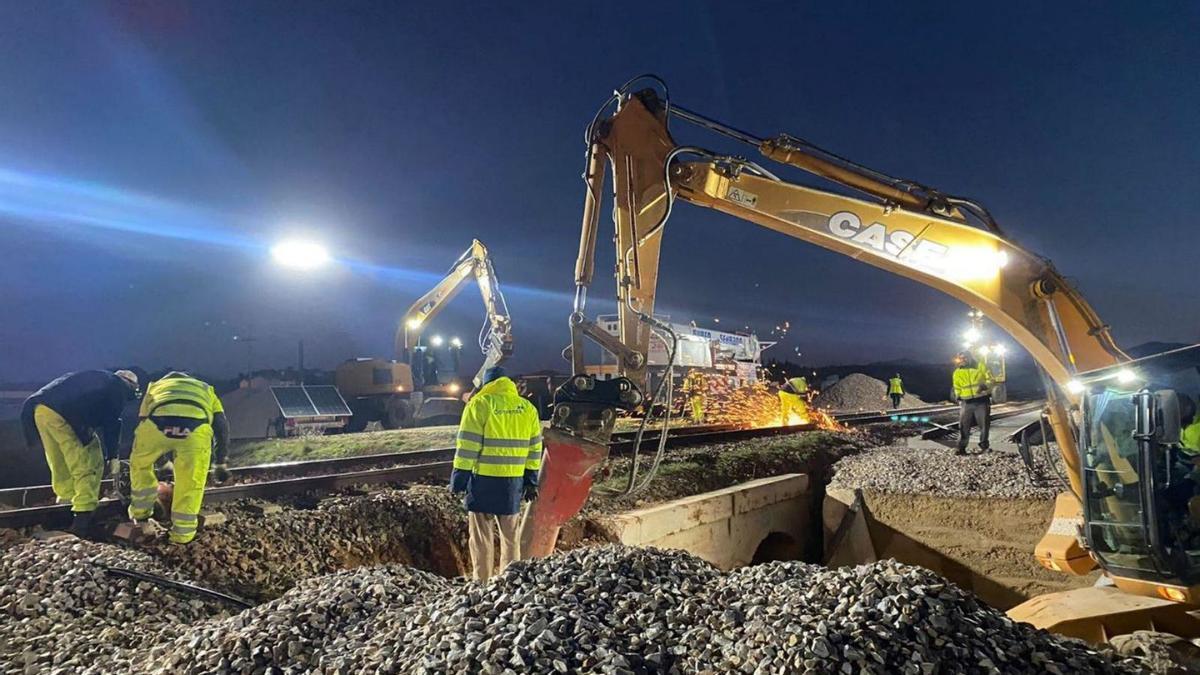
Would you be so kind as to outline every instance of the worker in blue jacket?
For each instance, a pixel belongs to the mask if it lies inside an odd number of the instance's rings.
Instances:
[[[136,397],[138,382],[137,375],[128,370],[109,371],[89,370],[66,374],[44,386],[25,401],[21,415],[26,444],[32,449],[41,446],[49,466],[53,491],[60,502],[71,502],[74,516],[71,531],[79,535],[88,534],[99,501],[100,487],[106,461],[116,464],[122,411],[126,403]]]
[[[468,513],[469,543],[474,578],[482,581],[492,576],[494,540],[499,529],[501,572],[510,563],[521,558],[519,547],[519,514],[522,501],[532,502],[538,494],[538,476],[542,463],[542,431],[540,419],[534,406],[520,395],[514,382],[505,375],[503,368],[493,367],[485,371],[480,388],[470,399],[463,413],[457,438],[451,483],[452,493],[464,496]]]

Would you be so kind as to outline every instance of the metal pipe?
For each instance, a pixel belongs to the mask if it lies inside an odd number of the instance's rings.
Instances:
[[[1075,360],[1067,339],[1066,334],[1052,297],[1046,296],[1043,298],[1051,324],[1053,330],[1057,338],[1062,357],[1062,361],[1066,369],[1072,374],[1076,371]]]
[[[751,134],[700,114],[675,105],[669,108],[669,113],[691,123],[724,135],[747,144],[758,147],[767,141]]]
[[[582,219],[582,228],[575,271],[575,280],[577,285],[586,286],[592,282],[594,274],[594,263],[600,206],[605,178],[604,173],[606,154],[602,144],[593,141],[589,146],[585,173],[583,177],[587,188]]]
[[[102,570],[111,575],[130,578],[155,584],[164,587],[213,600],[224,602],[246,609],[253,608],[254,604],[241,598],[185,582],[174,580],[155,574],[123,568],[101,565]]]

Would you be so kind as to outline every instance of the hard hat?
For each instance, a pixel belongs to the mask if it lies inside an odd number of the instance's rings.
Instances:
[[[114,372],[114,374],[136,391],[139,387],[139,382],[136,374],[129,370],[122,369]]]

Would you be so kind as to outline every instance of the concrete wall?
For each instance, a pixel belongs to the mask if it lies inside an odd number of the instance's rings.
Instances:
[[[598,524],[611,539],[625,544],[683,549],[726,570],[749,564],[759,555],[759,559],[798,558],[805,541],[812,536],[820,536],[819,521],[810,518],[809,477],[803,474],[790,474],[753,481],[606,518]]]

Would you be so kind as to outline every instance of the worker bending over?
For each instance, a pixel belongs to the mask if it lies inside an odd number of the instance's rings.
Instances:
[[[899,408],[903,396],[905,392],[902,380],[898,372],[894,377],[890,378],[888,386],[888,392],[892,405],[893,409]]]
[[[683,383],[683,390],[689,401],[692,423],[699,424],[704,422],[707,391],[707,383],[705,375],[699,369],[692,369],[688,374]]]
[[[803,375],[787,379],[779,392],[782,423],[785,426],[789,425],[791,414],[794,410],[800,418],[800,423],[804,424],[808,422],[807,398],[809,391],[807,380]]]
[[[127,370],[109,371],[89,370],[66,374],[42,387],[24,402],[21,417],[26,443],[32,450],[40,442],[50,470],[52,488],[59,501],[71,503],[74,516],[71,531],[84,536],[90,530],[100,494],[100,487],[106,460],[116,460],[122,409],[127,401],[135,398],[138,385],[136,374]]]
[[[127,515],[134,520],[151,518],[157,496],[158,480],[154,472],[154,464],[162,455],[173,454],[174,485],[172,494],[170,541],[177,544],[186,544],[194,540],[215,438],[215,479],[221,483],[229,478],[226,463],[229,440],[229,427],[220,401],[211,386],[182,372],[173,371],[148,386],[139,411],[140,422],[135,430],[130,462],[130,478],[131,500]]]
[[[519,514],[522,500],[530,503],[537,498],[539,473],[542,463],[542,428],[536,408],[518,394],[516,386],[500,366],[485,370],[480,389],[469,399],[461,419],[451,477],[451,490],[456,495],[465,495],[465,505],[468,512],[469,544],[474,579],[482,581],[490,577],[493,570],[495,532],[498,523],[500,543],[500,571],[521,557],[519,546]]]
[[[992,377],[986,365],[969,352],[961,352],[956,359],[958,366],[954,371],[952,377],[952,399],[958,402],[960,406],[959,428],[960,436],[955,453],[957,455],[965,454],[973,424],[980,427],[979,449],[985,452],[990,449],[989,438]]]

